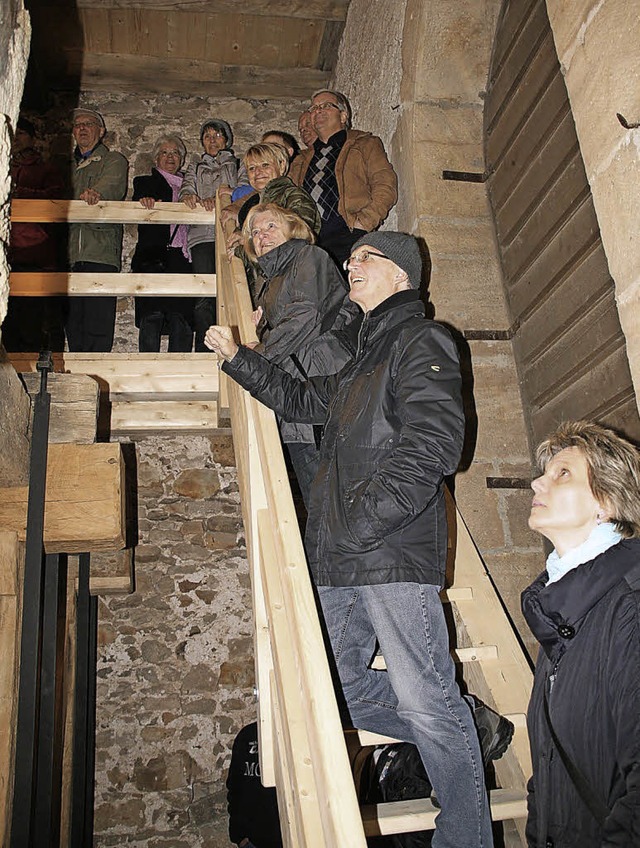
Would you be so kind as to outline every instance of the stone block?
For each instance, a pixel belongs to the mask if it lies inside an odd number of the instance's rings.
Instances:
[[[489,1],[459,0],[454,4],[416,4],[420,15],[421,37],[413,59],[417,66],[413,72],[415,80],[414,95],[416,100],[459,100],[465,102],[477,102],[486,85],[486,78],[491,54],[498,4]]]
[[[232,661],[223,662],[220,668],[219,681],[219,686],[227,688],[248,688],[253,686],[255,679],[253,658],[249,657],[243,658],[237,657]]]
[[[494,255],[495,251],[494,229],[493,224],[490,220],[482,220],[475,218],[468,220],[449,219],[445,217],[422,215],[418,223],[418,235],[424,238],[434,259],[439,255],[456,256],[460,257]]]
[[[212,456],[215,462],[225,467],[235,467],[236,463],[232,436],[228,434],[216,434],[209,437]]]
[[[475,459],[491,460],[495,457],[502,457],[512,462],[524,463],[528,461],[529,451],[523,416],[517,373],[511,350],[511,342],[470,342],[474,380],[474,397],[478,423]]]
[[[418,214],[429,217],[451,218],[474,221],[478,219],[490,219],[490,208],[484,184],[462,181],[442,179],[442,165],[449,170],[481,172],[482,168],[473,167],[466,161],[455,161],[455,157],[446,157],[446,151],[438,150],[427,151],[424,147],[416,158],[416,174],[415,179],[418,202]],[[427,156],[436,156],[438,168],[433,171],[420,167],[420,160]]]
[[[484,106],[480,103],[451,102],[447,101],[439,102],[428,99],[423,102],[419,101],[413,104],[413,130],[412,141],[417,150],[423,145],[428,147],[432,145],[446,151],[451,151],[450,155],[458,156],[457,150],[466,151],[469,158],[480,170],[484,170],[483,111]]]
[[[430,299],[435,308],[437,320],[449,323],[461,330],[507,330],[511,324],[502,286],[502,271],[495,257],[478,255],[462,259],[457,257],[440,256],[434,257],[429,289]]]
[[[493,490],[487,490],[485,477],[493,475],[493,468],[490,463],[475,462],[467,472],[456,476],[456,499],[459,510],[481,554],[488,550],[502,549],[505,544],[505,530],[504,521],[499,509],[499,495]]]
[[[220,481],[218,473],[215,469],[205,468],[193,468],[181,472],[175,480],[173,488],[176,493],[189,498],[197,499],[212,498],[220,489]]]

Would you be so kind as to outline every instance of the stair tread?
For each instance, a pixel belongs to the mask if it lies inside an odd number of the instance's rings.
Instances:
[[[361,811],[366,836],[383,835],[433,829],[435,825],[435,819],[439,812],[429,799],[416,799],[418,800],[391,802],[362,806]],[[496,789],[489,792],[492,818],[495,821],[525,817],[527,813],[526,794],[525,790],[507,789]]]

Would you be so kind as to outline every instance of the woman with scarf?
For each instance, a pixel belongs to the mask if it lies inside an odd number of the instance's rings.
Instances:
[[[230,188],[247,184],[247,179],[232,150],[233,136],[231,128],[225,120],[214,118],[204,122],[200,130],[200,138],[204,151],[203,155],[187,168],[179,197],[191,210],[200,205],[210,212],[214,212],[216,191],[221,188]],[[192,257],[193,271],[198,274],[215,274],[215,226],[213,215],[211,224],[195,224],[188,227],[188,244]],[[194,310],[195,352],[205,352],[204,335],[208,327],[215,323],[216,307],[215,298],[206,297],[197,299]]]
[[[527,835],[529,848],[595,848],[640,846],[640,455],[636,448],[609,429],[582,421],[565,423],[538,447],[537,458],[542,474],[532,482],[533,498],[529,526],[547,538],[555,548],[547,559],[547,568],[522,595],[523,614],[541,646],[527,718],[534,771],[529,785]]]
[[[194,298],[164,297],[146,297],[135,299],[135,322],[139,329],[139,351],[144,352],[159,352],[162,332],[168,333],[168,352],[190,352],[192,347]],[[174,225],[148,224],[138,226],[138,242],[132,259],[131,268],[133,272],[150,273],[192,273],[187,240],[187,225]],[[156,201],[177,202],[183,179],[181,170],[186,154],[186,148],[179,136],[170,134],[159,137],[154,146],[153,155],[155,163],[150,175],[135,177],[133,184],[133,200],[139,200],[143,208],[152,209]]]

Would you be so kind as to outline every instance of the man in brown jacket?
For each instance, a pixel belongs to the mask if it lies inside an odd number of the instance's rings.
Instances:
[[[378,228],[397,201],[397,177],[387,157],[381,139],[367,132],[350,129],[351,109],[346,97],[340,93],[329,90],[320,90],[313,95],[309,110],[318,138],[310,148],[300,154],[292,163],[289,175],[296,184],[303,187],[316,200],[322,219],[322,226],[317,243],[328,251],[340,267],[350,254],[352,245],[363,235]]]

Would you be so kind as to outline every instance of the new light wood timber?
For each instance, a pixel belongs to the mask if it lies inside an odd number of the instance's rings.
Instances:
[[[18,579],[19,559],[23,554],[23,547],[19,545],[16,533],[2,529],[0,533],[0,845],[7,845],[11,818],[11,801],[13,789],[13,768],[15,752],[15,737],[18,682],[17,672],[19,659],[18,640],[20,621],[20,601],[18,595]]]
[[[112,434],[121,433],[139,433],[165,431],[197,432],[218,428],[218,409],[216,400],[202,401],[188,401],[156,400],[154,401],[132,401],[112,402],[111,409],[110,429]]]
[[[54,372],[63,371],[74,374],[87,374],[97,381],[102,391],[113,395],[150,394],[156,395],[199,394],[214,396],[218,390],[219,371],[215,357],[209,353],[161,353],[153,354],[132,352],[103,354],[83,353],[53,353]],[[16,370],[21,373],[35,370],[38,354],[10,354],[10,360]]]
[[[52,296],[125,296],[148,297],[162,296],[179,297],[214,297],[216,293],[216,274],[154,274],[132,273],[54,272],[11,272],[10,277],[10,294],[14,296],[29,297]]]
[[[51,444],[48,452],[44,539],[45,550],[49,553],[78,553],[88,551],[118,550],[125,547],[124,494],[124,464],[119,444],[95,444],[89,445]],[[22,542],[25,537],[28,491],[27,486],[0,489],[0,527],[17,533]]]
[[[384,835],[434,829],[436,817],[440,811],[426,798],[421,800],[392,802],[362,807],[362,813],[366,836]],[[489,792],[492,821],[499,821],[526,816],[526,793],[512,790],[497,789]]]
[[[49,200],[13,199],[11,203],[11,221],[33,223],[86,223],[161,224],[206,224],[210,225],[215,223],[215,212],[210,212],[199,206],[192,210],[183,203],[157,201],[152,209],[145,209],[138,201],[100,201],[93,206],[81,200]]]
[[[273,535],[275,528],[272,523],[268,510],[261,510],[258,516],[258,524],[261,555],[260,562],[262,582],[266,604],[271,612],[270,619],[274,662],[273,677],[276,696],[272,705],[281,725],[282,734],[278,739],[283,766],[293,787],[295,800],[294,809],[301,846],[313,845],[323,831],[319,800],[328,787],[317,786],[307,729],[307,711],[300,682],[296,652],[294,646],[300,635],[291,628],[282,585],[282,563],[277,558]]]
[[[474,662],[481,660],[498,660],[498,654],[496,645],[482,645],[484,646],[465,647],[460,647],[451,649],[451,655],[454,661],[459,664]],[[371,668],[378,670],[386,670],[386,664],[382,655],[377,655],[371,663]]]
[[[350,0],[242,0],[241,9],[242,15],[249,15],[273,17],[299,17],[304,19],[345,20]],[[172,11],[221,13],[238,14],[239,8],[238,0],[79,0],[76,4],[78,9],[124,9],[132,7],[136,9],[154,9]]]
[[[48,375],[47,388],[51,396],[49,435],[49,443],[77,443],[90,444],[96,441],[99,388],[97,381],[89,376],[78,374],[62,374],[54,372]],[[40,392],[40,372],[29,371],[20,375],[32,399]]]

